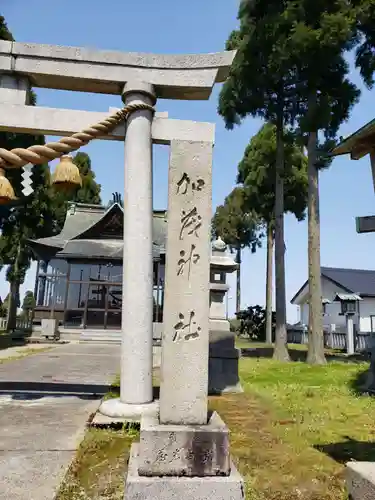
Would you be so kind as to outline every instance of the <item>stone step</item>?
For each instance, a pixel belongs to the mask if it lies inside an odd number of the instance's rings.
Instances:
[[[121,341],[116,339],[81,339],[80,338],[79,343],[83,343],[102,344],[115,344],[120,345],[121,343]]]
[[[39,336],[33,336],[27,339],[27,344],[41,344],[39,343],[48,344],[58,344],[56,345],[62,344],[66,344],[70,342],[68,340],[60,339],[61,340],[48,339],[45,337]]]
[[[121,344],[121,331],[89,331],[85,330],[87,331],[82,332],[80,336],[80,342],[104,343],[114,343]]]
[[[99,330],[92,330],[86,329],[81,331],[81,335],[85,335],[98,336],[102,335],[113,337],[121,336],[121,331],[119,330],[103,330],[105,329]]]

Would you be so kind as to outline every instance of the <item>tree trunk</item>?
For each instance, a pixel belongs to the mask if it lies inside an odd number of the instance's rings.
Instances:
[[[309,132],[308,145],[308,266],[309,288],[309,322],[308,339],[309,337],[307,362],[311,364],[325,364],[323,325],[321,278],[320,251],[320,225],[319,202],[319,172],[316,166],[317,132]]]
[[[273,242],[274,238],[272,225],[268,222],[267,229],[267,257],[266,280],[266,344],[272,344],[273,339],[272,336],[272,280],[273,248]]]
[[[21,245],[19,241],[17,249],[12,276],[12,280],[10,283],[10,287],[9,300],[7,320],[7,332],[12,331],[16,329],[17,312],[19,297],[19,290],[20,286],[19,279],[19,260],[21,249]]]
[[[238,313],[241,309],[241,248],[239,247],[236,252],[236,260],[238,267],[237,266],[236,277],[236,313]]]
[[[10,287],[9,302],[8,309],[7,328],[7,332],[12,331],[16,329],[17,314],[17,310],[19,294],[19,283],[14,281],[10,283]]]
[[[275,344],[273,358],[282,361],[290,361],[289,353],[287,347],[286,309],[285,272],[285,253],[284,230],[284,182],[283,178],[284,168],[284,154],[283,131],[283,116],[279,114],[276,132],[277,137],[276,166],[275,197],[275,260],[276,294],[276,321]]]

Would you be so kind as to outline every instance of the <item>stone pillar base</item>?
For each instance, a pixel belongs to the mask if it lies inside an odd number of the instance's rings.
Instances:
[[[178,476],[164,476],[158,477],[140,476],[138,472],[139,448],[139,444],[133,444],[131,450],[124,496],[124,500],[154,500],[158,499],[169,500],[192,500],[207,500],[211,499],[216,500],[244,500],[244,486],[242,478],[232,463],[229,476],[184,477]]]
[[[186,425],[160,424],[158,413],[142,417],[141,426],[138,465],[138,471],[141,476],[176,476],[191,477],[198,476],[202,477],[209,476],[228,476],[230,471],[229,440],[229,430],[218,414],[214,411],[209,417],[208,422],[203,425]]]
[[[240,350],[233,347],[227,348],[222,348],[219,346],[210,346],[209,361],[209,367],[208,390],[209,395],[219,395],[225,393],[239,393],[243,392],[239,377],[238,369],[240,354]]]
[[[350,462],[347,464],[346,475],[346,485],[350,500],[369,500],[375,498],[375,463],[371,462]]]
[[[365,383],[361,388],[361,390],[365,392],[374,393],[375,391],[375,350],[373,347],[369,350],[370,354],[370,365],[367,374],[366,382]]]
[[[109,399],[102,402],[98,411],[103,415],[118,420],[122,420],[125,422],[131,422],[140,423],[143,416],[153,414],[158,411],[159,403],[158,401],[142,404],[129,404],[121,402],[119,398]]]
[[[229,430],[218,414],[214,412],[208,415],[207,424],[201,425],[182,425],[160,424],[159,414],[156,412],[143,417],[141,422],[140,443],[132,446],[125,492],[124,500],[154,500],[158,499],[169,500],[210,500],[242,500],[244,496],[244,490],[243,481],[230,459]]]

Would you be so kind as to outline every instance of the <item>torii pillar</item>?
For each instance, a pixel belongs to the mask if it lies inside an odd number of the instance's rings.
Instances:
[[[152,112],[148,110],[140,110],[131,114],[126,124],[125,149],[124,221],[122,313],[121,373],[120,398],[104,401],[99,409],[102,414],[115,418],[124,418],[130,420],[139,420],[142,415],[155,410],[157,403],[153,399],[153,219],[152,184]],[[153,85],[139,81],[130,81],[124,86],[122,97],[125,105],[139,103],[155,105],[156,97]]]

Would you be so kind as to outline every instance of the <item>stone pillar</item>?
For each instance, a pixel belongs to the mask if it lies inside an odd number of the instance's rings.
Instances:
[[[133,444],[129,462],[125,500],[145,499],[182,500],[188,499],[243,500],[243,482],[230,459],[228,429],[217,413],[208,414],[209,294],[211,187],[212,144],[202,142],[172,141],[170,158],[169,181],[166,280],[160,397],[160,412],[143,416],[141,422],[140,444]]]
[[[148,110],[132,112],[127,122],[125,145],[124,227],[122,333],[120,400],[108,400],[101,405],[100,412],[108,416],[122,418],[129,420],[140,420],[141,415],[154,408],[153,399],[152,374],[153,308],[153,265],[152,222],[152,142],[151,134],[152,112]],[[125,85],[122,98],[125,104],[136,103],[145,103],[153,106],[156,101],[153,86],[143,82],[129,82]]]
[[[194,143],[177,141],[172,143],[170,156],[169,177],[166,277],[162,353],[160,403],[160,423],[165,424],[207,424],[208,349],[209,345],[209,289],[211,198],[211,181],[212,145],[208,143]],[[186,370],[187,366],[195,366],[187,378]]]

